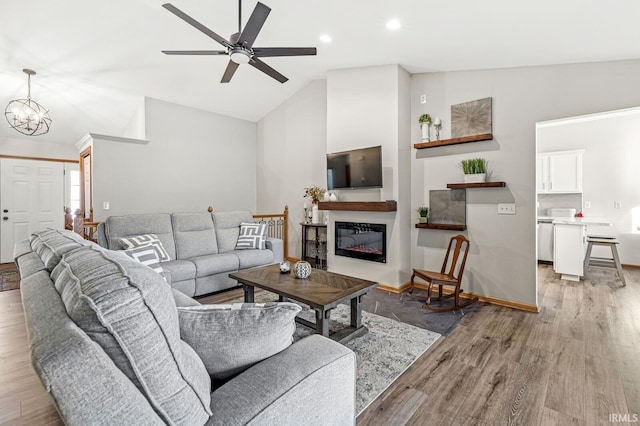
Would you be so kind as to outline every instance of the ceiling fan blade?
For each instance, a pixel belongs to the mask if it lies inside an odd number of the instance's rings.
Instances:
[[[249,64],[268,75],[281,83],[285,83],[289,79],[284,76],[274,69],[259,59],[254,57],[250,60]]]
[[[162,53],[169,55],[228,55],[227,51],[223,50],[182,50],[178,51],[168,50],[163,50]]]
[[[245,47],[251,47],[255,40],[271,10],[268,6],[258,2],[240,35],[238,42],[241,45]]]
[[[230,82],[230,81],[233,76],[239,65],[233,61],[229,60],[229,62],[226,68],[222,78],[221,83],[226,83]]]
[[[211,30],[199,22],[171,4],[169,3],[161,5],[166,9],[178,17],[194,27],[219,43],[226,47],[233,47],[228,41]]]
[[[318,50],[314,47],[268,47],[266,48],[252,48],[255,56],[262,57],[290,56],[295,56],[316,55]]]

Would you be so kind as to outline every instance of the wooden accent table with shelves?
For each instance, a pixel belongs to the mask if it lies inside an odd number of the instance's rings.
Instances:
[[[301,260],[304,260],[310,263],[312,267],[320,269],[327,269],[327,225],[323,224],[304,223],[299,223],[302,227],[302,247]]]

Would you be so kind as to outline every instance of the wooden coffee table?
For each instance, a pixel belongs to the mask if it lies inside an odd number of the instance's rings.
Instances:
[[[342,343],[367,333],[367,328],[362,325],[361,297],[370,290],[378,286],[379,283],[313,268],[309,279],[297,279],[293,273],[281,274],[278,264],[263,267],[248,269],[228,274],[229,277],[236,280],[243,285],[245,303],[254,303],[254,289],[257,287],[277,294],[281,301],[291,299],[308,305],[315,310],[316,323],[296,317],[296,321],[315,330],[317,333]],[[329,332],[330,312],[340,303],[345,303],[350,301],[351,313],[350,325],[334,333]]]

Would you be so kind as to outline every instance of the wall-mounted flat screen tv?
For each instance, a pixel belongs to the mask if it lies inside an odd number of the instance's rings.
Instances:
[[[382,175],[382,147],[379,146],[365,148],[327,154],[327,186],[329,190],[340,189],[371,188],[380,188],[383,186]]]

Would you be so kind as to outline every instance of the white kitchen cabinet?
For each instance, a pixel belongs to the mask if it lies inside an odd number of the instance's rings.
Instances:
[[[536,165],[536,187],[538,193],[582,193],[583,169],[583,158],[584,150],[575,150],[573,151],[560,151],[554,152],[538,153]]]
[[[582,224],[571,224],[557,223],[554,221],[554,255],[553,268],[556,273],[562,274],[561,279],[575,281],[579,281],[580,277],[584,275],[583,265],[586,248],[586,225]]]

